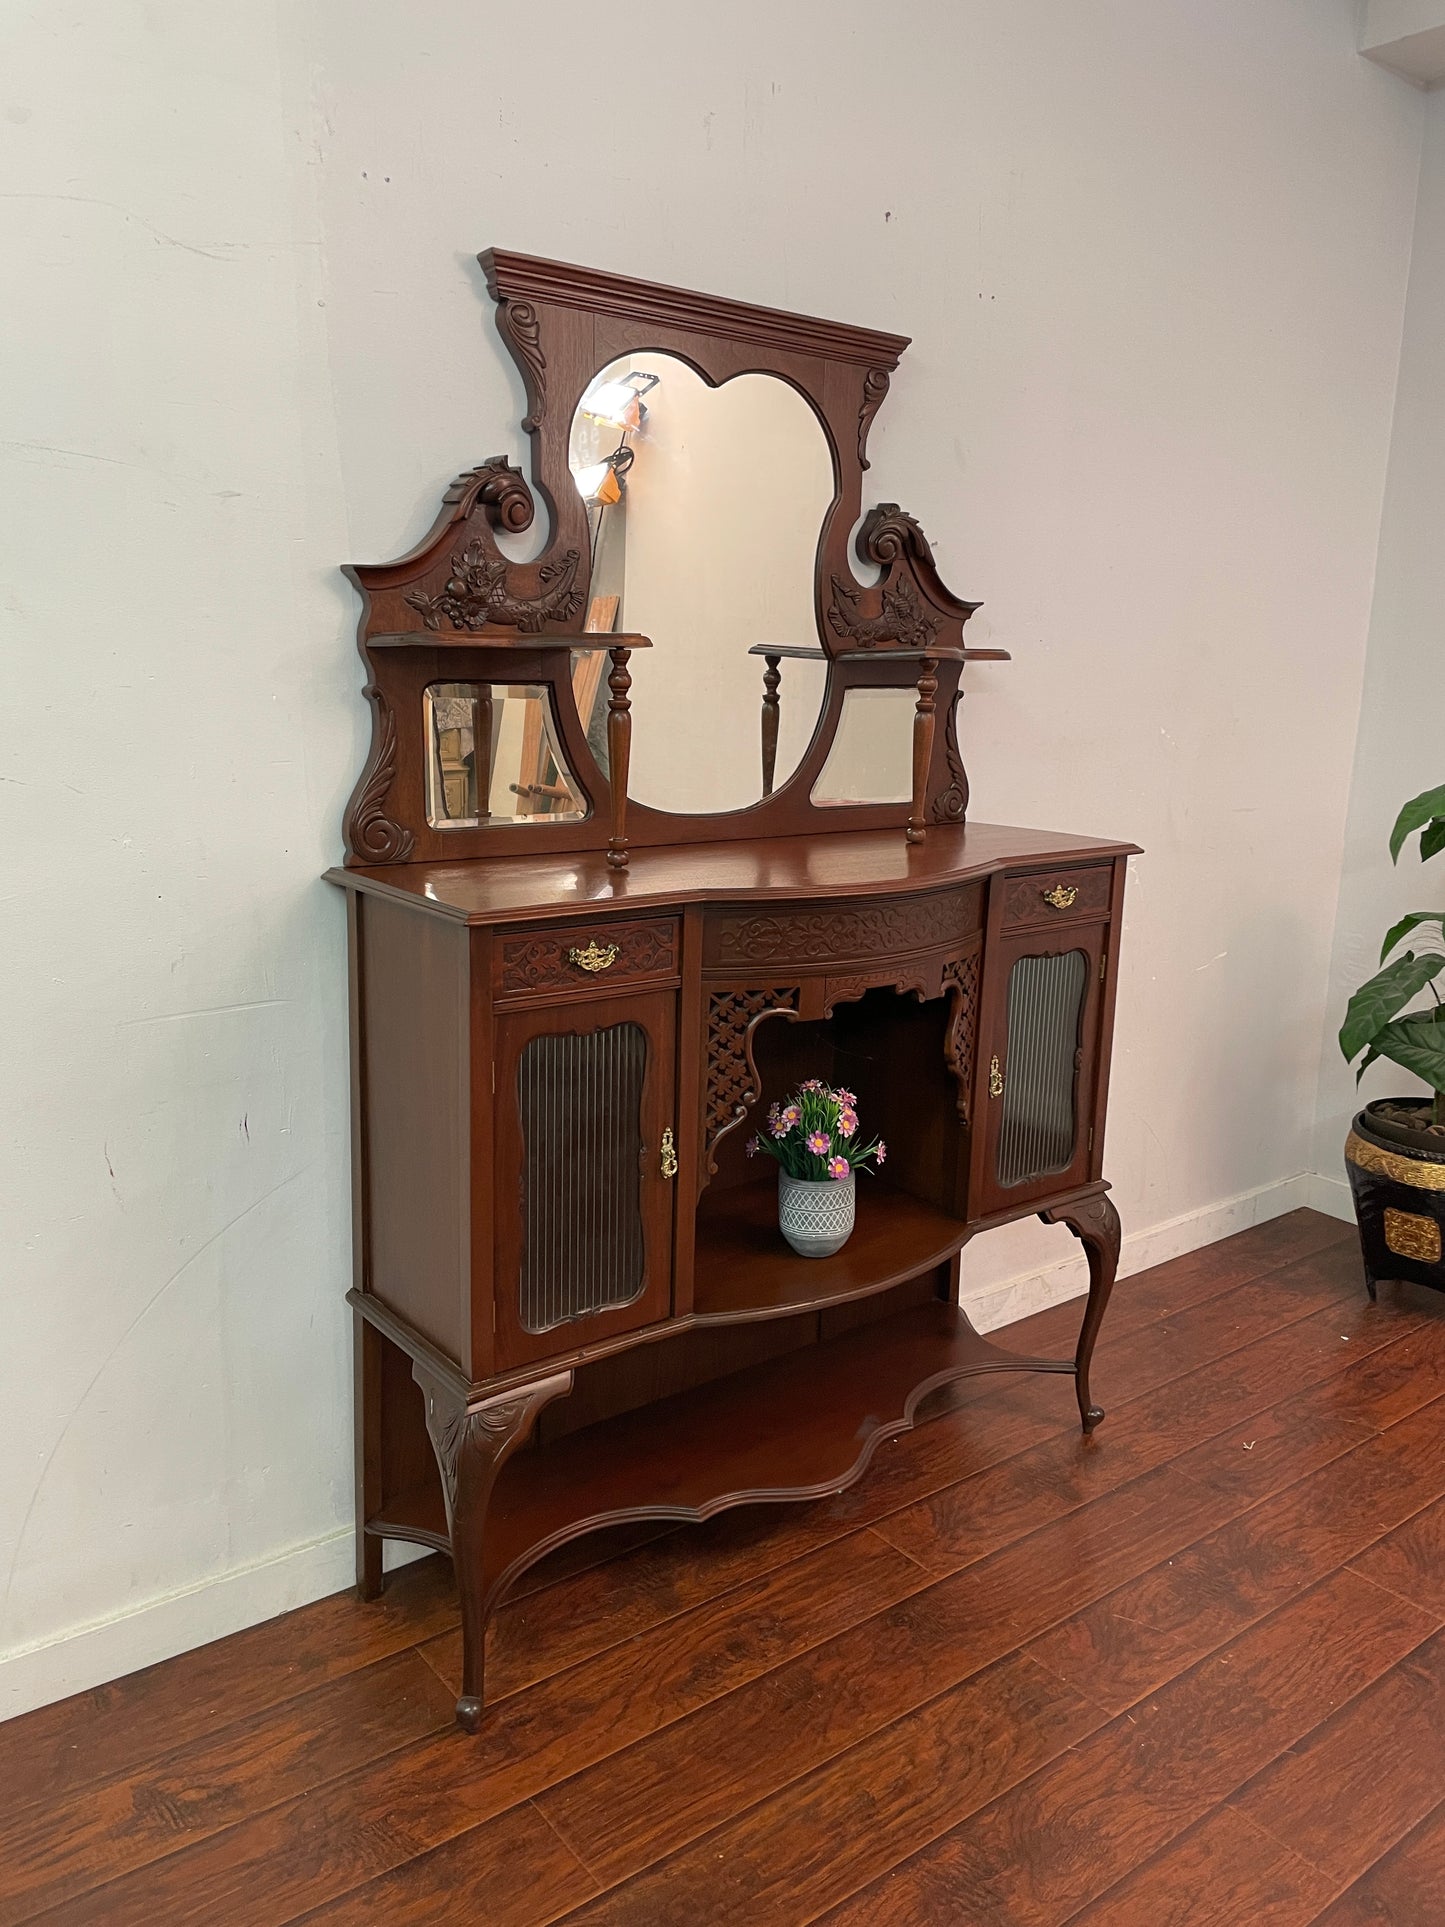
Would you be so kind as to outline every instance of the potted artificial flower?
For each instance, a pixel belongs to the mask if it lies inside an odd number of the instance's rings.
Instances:
[[[1432,1096],[1375,1100],[1354,1118],[1345,1153],[1361,1238],[1368,1290],[1373,1298],[1379,1278],[1406,1278],[1445,1290],[1442,1235],[1445,1225],[1445,1005],[1434,982],[1445,968],[1445,910],[1411,911],[1388,931],[1381,950],[1381,969],[1351,998],[1338,1041],[1347,1062],[1360,1057],[1356,1081],[1376,1058],[1386,1058],[1418,1076],[1431,1088]],[[1393,861],[1409,837],[1419,831],[1422,862],[1445,848],[1445,785],[1413,798],[1400,812],[1389,841]],[[1441,948],[1411,948],[1385,962],[1410,934],[1427,935]],[[1427,986],[1435,1001],[1423,1010],[1406,1009]]]
[[[766,1132],[754,1137],[747,1147],[750,1156],[763,1152],[779,1164],[779,1225],[785,1239],[800,1256],[825,1257],[841,1249],[852,1232],[855,1216],[855,1172],[871,1159],[881,1167],[887,1152],[881,1138],[865,1144],[859,1138],[856,1098],[849,1090],[834,1090],[815,1078],[804,1082],[785,1105],[772,1105]]]

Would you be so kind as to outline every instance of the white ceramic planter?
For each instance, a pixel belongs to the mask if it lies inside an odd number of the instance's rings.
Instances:
[[[846,1242],[854,1227],[856,1174],[851,1170],[844,1179],[807,1180],[794,1178],[780,1167],[778,1174],[779,1226],[786,1241],[800,1256],[822,1258],[837,1252]]]

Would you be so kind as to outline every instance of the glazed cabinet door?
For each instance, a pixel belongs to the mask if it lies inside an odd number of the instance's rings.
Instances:
[[[1002,937],[989,974],[988,1013],[981,1042],[981,1101],[984,1122],[977,1217],[1059,1193],[1089,1181],[1091,1172],[1108,925],[1089,923],[1046,931],[1023,932]]]
[[[509,1013],[497,1018],[495,1113],[497,1198],[494,1302],[498,1369],[509,1369],[652,1323],[670,1312],[675,1179],[675,992],[661,991]]]

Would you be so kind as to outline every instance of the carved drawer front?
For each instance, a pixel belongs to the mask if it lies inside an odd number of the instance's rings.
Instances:
[[[755,905],[708,911],[704,941],[704,966],[711,975],[750,967],[784,965],[825,970],[837,963],[956,946],[982,928],[982,886],[976,884],[924,895],[851,900],[764,910]]]
[[[1004,895],[1003,928],[1007,929],[1043,926],[1082,919],[1096,920],[1108,914],[1112,884],[1112,867],[1104,864],[1098,867],[1069,869],[1005,878],[1001,885]]]
[[[601,922],[521,931],[499,931],[493,949],[493,985],[495,997],[503,999],[564,991],[602,990],[622,982],[629,985],[676,979],[679,966],[679,919],[667,917],[642,920]]]

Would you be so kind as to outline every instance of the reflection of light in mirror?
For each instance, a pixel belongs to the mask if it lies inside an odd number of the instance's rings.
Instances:
[[[773,375],[741,374],[714,388],[682,360],[661,352],[640,351],[605,366],[592,382],[573,420],[568,458],[578,490],[587,502],[593,569],[589,627],[647,635],[655,646],[633,659],[631,794],[638,802],[673,812],[706,813],[747,806],[762,796],[769,739],[763,733],[764,664],[748,654],[754,644],[773,643],[790,656],[783,666],[773,788],[783,787],[812,739],[824,682],[813,594],[818,536],[835,492],[831,448],[811,405],[792,386]],[[590,617],[607,598],[616,598],[615,615],[593,623]]]
[[[911,801],[912,733],[917,700],[916,689],[911,688],[851,688],[845,692],[839,724],[826,761],[814,785],[810,801],[820,806]]]
[[[424,698],[426,802],[428,822],[435,828],[444,829],[581,819],[588,811],[566,765],[552,725],[547,690],[542,685],[430,684]]]

